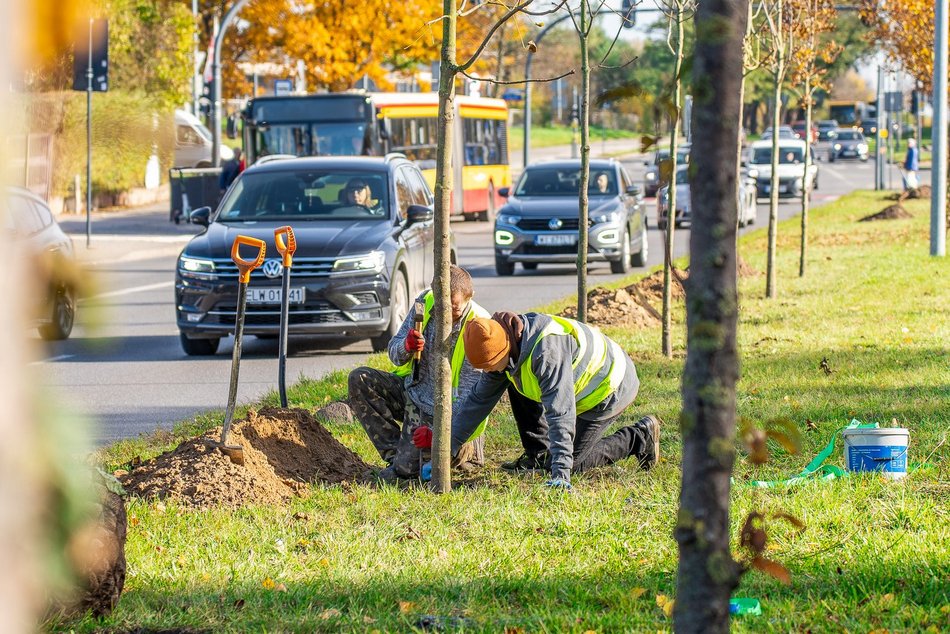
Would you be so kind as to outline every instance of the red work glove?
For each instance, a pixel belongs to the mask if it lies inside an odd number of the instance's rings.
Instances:
[[[414,329],[410,329],[404,343],[405,348],[407,352],[421,352],[423,349],[425,344],[425,340],[422,334],[418,331]]]
[[[420,449],[430,449],[432,445],[432,429],[426,426],[421,426],[414,430],[412,437],[414,446]]]

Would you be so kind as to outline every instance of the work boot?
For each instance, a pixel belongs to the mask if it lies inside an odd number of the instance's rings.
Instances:
[[[522,453],[516,460],[500,464],[502,469],[511,472],[525,472],[545,470],[549,467],[550,463],[549,453],[545,450],[537,454]]]
[[[647,430],[648,434],[646,454],[640,458],[640,465],[644,470],[648,470],[658,463],[660,456],[660,449],[659,445],[661,420],[656,415],[646,415],[636,423]]]

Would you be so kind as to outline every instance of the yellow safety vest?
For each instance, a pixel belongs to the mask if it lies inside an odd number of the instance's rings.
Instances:
[[[463,338],[464,330],[470,320],[476,317],[490,318],[490,313],[472,300],[470,309],[461,328],[453,350],[451,359],[452,381],[452,399],[453,403],[458,397],[457,392],[462,368],[465,361],[465,354]],[[424,332],[430,318],[434,304],[434,293],[430,290],[425,293],[423,300],[423,316],[421,331]],[[397,376],[404,377],[411,373],[413,361],[408,362],[392,370]],[[469,440],[473,439],[483,432],[487,422],[487,417],[480,424]]]
[[[599,404],[619,387],[623,380],[626,368],[625,354],[619,346],[595,328],[567,318],[550,316],[552,320],[536,338],[530,354],[515,375],[508,373],[509,378],[517,391],[527,398],[541,402],[541,388],[531,366],[534,350],[544,337],[553,335],[573,337],[577,343],[578,353],[572,364],[577,414],[588,411]]]

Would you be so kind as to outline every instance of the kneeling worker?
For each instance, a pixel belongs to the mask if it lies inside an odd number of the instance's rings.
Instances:
[[[570,475],[615,462],[626,457],[636,457],[643,468],[651,468],[659,458],[660,420],[654,416],[648,416],[605,437],[604,432],[634,402],[640,384],[633,362],[620,346],[596,329],[574,320],[543,314],[500,312],[490,319],[476,318],[468,324],[464,334],[465,353],[473,367],[484,371],[453,418],[452,451],[454,456],[491,411],[508,387],[513,410],[522,412],[517,424],[527,454],[516,462],[540,467],[549,463],[551,475],[550,486],[570,488]]]
[[[435,324],[430,322],[434,301],[434,293],[428,289],[416,301],[423,306],[420,331],[413,328],[417,309],[414,304],[398,332],[389,343],[388,354],[396,369],[390,372],[364,367],[355,368],[348,377],[349,404],[382,458],[390,465],[379,474],[380,479],[410,478],[419,475],[419,450],[413,442],[413,432],[422,427],[431,428],[434,407],[435,363]],[[449,338],[449,348],[453,350],[451,361],[454,410],[458,404],[458,395],[464,395],[476,384],[479,374],[464,357],[462,332],[475,317],[488,317],[488,312],[472,300],[474,293],[470,274],[453,264],[450,268],[450,291],[453,328]],[[453,466],[464,468],[469,465],[481,465],[484,460],[484,439],[480,436],[485,424],[483,419],[471,427],[470,441],[456,448]],[[416,352],[422,352],[418,361],[412,361]],[[417,371],[413,373],[413,363],[419,364]]]

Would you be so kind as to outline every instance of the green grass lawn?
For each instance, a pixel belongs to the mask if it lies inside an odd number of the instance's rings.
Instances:
[[[635,359],[643,386],[624,424],[652,411],[664,419],[661,464],[645,473],[628,461],[575,478],[575,495],[553,494],[541,487],[541,476],[508,476],[496,464],[520,452],[510,412],[496,411],[487,435],[489,467],[445,496],[422,490],[352,486],[313,487],[309,496],[286,507],[191,511],[170,504],[130,500],[126,591],[111,618],[48,624],[77,631],[190,628],[196,631],[409,632],[423,615],[436,615],[449,625],[480,632],[637,632],[670,631],[672,622],[657,604],[658,595],[674,597],[678,549],[672,537],[680,481],[679,388],[684,356],[683,307],[675,313],[676,351],[673,361],[660,355],[660,330],[606,329]],[[739,335],[742,375],[738,388],[739,414],[760,421],[787,416],[803,431],[804,453],[793,456],[773,445],[771,463],[754,468],[740,449],[732,500],[733,535],[749,511],[792,513],[807,525],[802,533],[782,523],[770,530],[768,554],[791,569],[791,586],[751,571],[734,595],[761,599],[763,615],[735,618],[737,632],[937,632],[950,630],[950,364],[950,289],[947,260],[929,257],[927,203],[907,201],[914,219],[867,223],[855,221],[891,203],[867,191],[814,210],[808,275],[797,278],[797,220],[779,225],[778,299],[764,300],[764,275],[742,278]],[[868,474],[792,488],[754,489],[742,484],[752,479],[782,478],[796,473],[852,418],[889,424],[892,419],[911,430],[910,462],[924,464],[899,483]],[[313,408],[345,394],[345,374],[336,373],[321,381],[303,381],[290,391],[293,404]],[[174,435],[119,444],[101,455],[113,467],[140,453],[143,458],[177,442]],[[739,253],[752,266],[764,272],[766,236],[762,229],[742,237]],[[378,461],[358,424],[331,428],[338,438],[373,463]],[[186,435],[216,422],[208,415],[177,430]],[[824,358],[832,373],[819,368]]]
[[[545,127],[531,126],[531,147],[536,148],[563,145],[570,145],[573,132],[570,126],[549,126]],[[639,138],[640,134],[633,131],[610,128],[606,129],[595,126],[590,126],[590,134],[591,143],[602,140],[606,134],[606,139]],[[524,126],[512,126],[509,131],[509,152],[520,151],[523,147]]]

